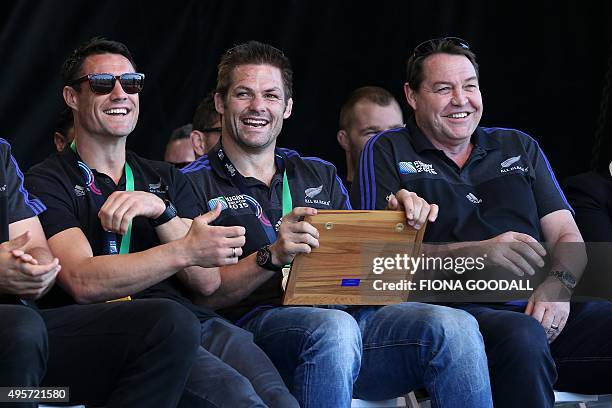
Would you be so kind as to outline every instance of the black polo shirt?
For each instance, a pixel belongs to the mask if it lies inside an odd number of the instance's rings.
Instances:
[[[255,178],[245,178],[245,183],[251,193],[245,196],[234,183],[218,156],[219,146],[216,148],[181,170],[193,183],[202,212],[215,207],[217,202],[221,202],[223,210],[215,222],[216,225],[231,226],[240,225],[246,228],[246,243],[243,249],[243,257],[250,255],[269,242],[260,221],[264,216],[278,232],[282,209],[282,193],[283,177],[279,172],[274,176],[269,187]],[[315,157],[302,157],[295,151],[278,147],[274,153],[284,162],[291,194],[293,207],[304,206],[320,209],[351,209],[348,194],[337,174],[335,167],[330,163]],[[282,296],[281,277],[277,274],[259,287],[248,297],[236,305],[218,312],[234,321],[256,307],[266,305],[280,305]]]
[[[536,141],[523,132],[511,129],[478,127],[471,138],[474,150],[461,170],[443,151],[436,149],[420,130],[412,118],[406,128],[389,130],[374,137],[366,144],[359,163],[358,178],[353,184],[351,199],[354,207],[364,209],[382,209],[386,207],[386,197],[402,188],[416,193],[430,203],[437,203],[440,208],[438,219],[426,227],[425,240],[429,242],[451,242],[489,239],[509,230],[529,234],[539,241],[543,240],[539,219],[552,212],[561,209],[571,209],[556,180],[549,163]]]
[[[24,177],[15,159],[11,153],[11,145],[5,140],[0,138],[0,243],[5,242],[9,240],[9,224],[33,217],[42,213],[46,208],[41,201],[29,195],[28,191],[24,188]],[[4,295],[0,293],[0,303],[14,303],[16,298],[8,295]]]
[[[62,152],[52,155],[41,163],[31,168],[26,175],[26,184],[49,208],[40,218],[47,238],[73,227],[80,228],[88,239],[94,256],[104,255],[105,237],[98,214],[99,210],[77,164],[77,155],[70,149],[66,149]],[[161,198],[170,200],[176,207],[180,218],[194,218],[200,214],[193,190],[187,178],[168,163],[144,159],[131,152],[127,151],[126,158],[132,169],[134,178],[134,190],[150,192]],[[212,315],[210,311],[194,306],[187,298],[187,290],[175,275],[137,294],[133,294],[132,298],[147,297],[161,297],[173,299],[186,306],[202,319]],[[132,232],[130,244],[130,253],[144,251],[160,244],[157,234],[145,217],[136,217],[132,223]],[[92,169],[96,186],[102,193],[104,200],[115,191],[124,191],[126,186],[124,173],[117,186],[109,176]],[[50,296],[45,296],[43,307],[55,307],[75,301],[59,288]],[[118,235],[117,249],[122,236]]]

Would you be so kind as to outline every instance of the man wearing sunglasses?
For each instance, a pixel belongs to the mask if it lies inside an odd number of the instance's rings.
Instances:
[[[431,243],[451,243],[428,246],[427,250],[442,252],[449,256],[470,254],[487,257],[487,272],[500,271],[505,277],[534,275],[538,268],[543,268],[541,282],[528,300],[508,301],[499,294],[488,303],[456,303],[456,307],[466,310],[477,318],[486,347],[495,407],[552,407],[554,403],[553,389],[591,394],[611,393],[612,387],[608,374],[612,369],[612,302],[569,303],[570,296],[586,263],[584,245],[568,204],[543,153],[534,139],[517,130],[479,127],[483,107],[476,56],[463,39],[451,37],[427,41],[417,46],[408,62],[405,95],[415,114],[404,129],[393,130],[372,138],[362,153],[359,166],[359,182],[354,184],[351,197],[354,205],[363,209],[404,208],[408,217],[418,223],[416,199],[439,205],[440,215],[435,223],[428,224],[424,239]],[[474,292],[462,296],[460,301],[474,299]]]
[[[214,97],[214,93],[209,93],[198,106],[195,111],[192,124],[193,128],[191,132],[191,142],[197,158],[205,154],[217,144],[221,135],[221,126],[220,117],[215,108]]]
[[[221,313],[253,333],[256,341],[272,359],[302,407],[350,408],[353,394],[362,399],[377,400],[398,397],[416,388],[427,388],[439,407],[492,407],[484,347],[475,320],[468,313],[445,307],[413,303],[381,307],[329,308],[307,307],[280,307],[282,296],[282,266],[291,262],[298,253],[307,253],[318,246],[318,231],[309,223],[302,221],[304,216],[316,214],[317,209],[351,209],[347,193],[332,164],[317,158],[300,157],[297,152],[275,146],[284,122],[292,113],[292,70],[288,58],[279,50],[269,45],[252,41],[227,50],[220,61],[214,105],[221,116],[221,140],[213,149],[182,170],[191,178],[203,208],[213,208],[221,202],[223,213],[215,222],[221,225],[244,225],[247,231],[244,255],[236,265],[221,267],[221,285],[213,295],[200,297],[200,303],[222,309]]]
[[[237,263],[244,240],[244,227],[215,227],[207,225],[219,215],[219,207],[201,216],[190,184],[186,177],[168,163],[146,160],[126,150],[126,139],[136,126],[139,110],[139,93],[143,88],[144,75],[137,72],[133,58],[125,45],[96,37],[77,48],[62,66],[64,100],[74,113],[76,138],[70,148],[32,168],[27,175],[27,184],[48,207],[41,220],[51,248],[61,260],[64,272],[58,278],[60,288],[51,293],[46,305],[50,307],[63,303],[92,303],[120,300],[137,305],[144,298],[169,298],[190,310],[200,321],[200,343],[180,406],[234,406],[255,407],[276,406],[298,406],[268,358],[253,342],[249,333],[234,326],[207,309],[195,306],[187,297],[193,293],[211,294],[220,284],[217,270],[201,268]]]

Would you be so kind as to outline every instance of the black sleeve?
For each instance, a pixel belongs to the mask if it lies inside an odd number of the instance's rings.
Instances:
[[[383,135],[380,137],[375,137],[369,140],[361,154],[357,174],[358,179],[353,181],[351,193],[351,201],[353,208],[367,210],[385,209],[387,206],[387,198],[390,194],[394,194],[402,188],[395,163],[392,146],[389,138]]]
[[[6,176],[6,184],[0,186],[6,193],[7,201],[8,224],[32,217],[40,214],[47,209],[44,204],[38,199],[30,195],[24,184],[24,176],[11,152],[11,147],[4,139],[0,139],[0,145],[3,170]]]
[[[608,183],[599,175],[595,173],[586,173],[568,179],[565,184],[565,189],[568,198],[575,212],[575,219],[583,237],[586,242],[612,242],[612,182]]]
[[[182,218],[187,218],[192,219],[202,214],[201,208],[196,197],[195,192],[191,183],[185,175],[173,167],[172,168],[172,187],[170,200],[176,207],[178,215]]]
[[[25,182],[27,187],[31,191],[44,202],[48,209],[39,217],[47,239],[67,229],[75,227],[82,229],[82,226],[78,218],[76,204],[73,199],[74,191],[67,191],[69,184],[65,184],[56,176],[52,175],[50,171],[35,166],[27,173]]]
[[[533,186],[533,190],[537,205],[538,217],[541,219],[546,215],[555,211],[565,209],[573,212],[568,202],[557,181],[551,166],[544,153],[535,140],[530,137],[525,135],[527,138],[527,151],[530,156],[531,161],[535,174],[535,180]]]

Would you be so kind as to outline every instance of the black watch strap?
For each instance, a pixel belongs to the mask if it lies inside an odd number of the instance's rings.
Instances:
[[[154,227],[162,225],[166,223],[172,219],[177,216],[177,211],[173,204],[168,200],[164,200],[166,207],[163,213],[158,217],[154,219],[149,219],[149,223]]]
[[[256,260],[257,264],[264,269],[276,272],[282,272],[283,266],[278,266],[272,263],[272,255],[268,245],[262,247],[257,251]]]

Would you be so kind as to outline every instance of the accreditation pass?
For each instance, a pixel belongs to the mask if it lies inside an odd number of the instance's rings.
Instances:
[[[9,402],[38,402],[42,403],[69,402],[69,387],[0,387],[0,403]]]

